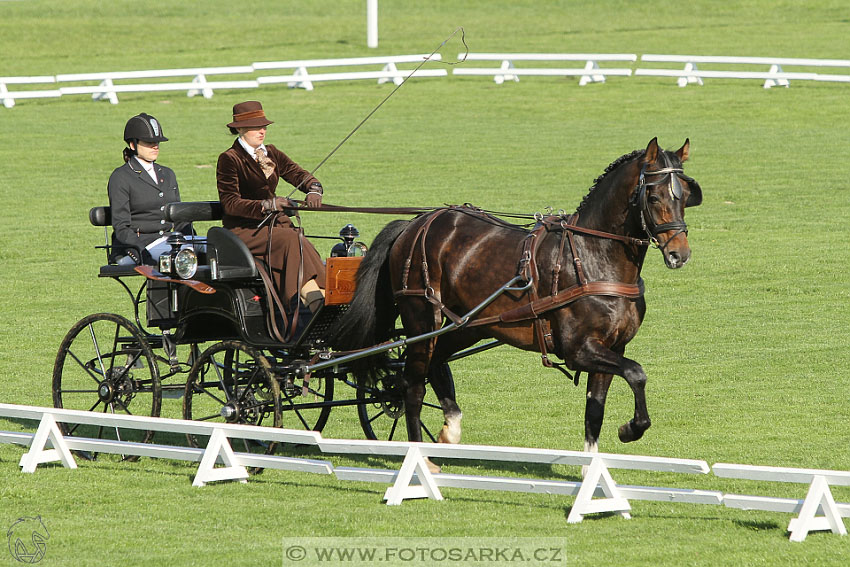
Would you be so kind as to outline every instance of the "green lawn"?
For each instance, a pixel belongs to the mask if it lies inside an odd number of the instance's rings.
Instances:
[[[847,388],[850,365],[847,274],[850,207],[850,109],[846,84],[803,82],[765,91],[758,81],[707,80],[704,86],[679,89],[671,79],[632,77],[579,87],[577,79],[531,77],[499,86],[486,77],[411,80],[318,171],[330,203],[359,206],[424,206],[469,202],[488,209],[532,213],[547,206],[572,211],[607,164],[657,137],[664,148],[675,149],[690,137],[692,156],[684,171],[701,182],[705,203],[687,213],[693,257],[684,270],[668,271],[656,250],[649,253],[644,271],[649,314],[626,354],[641,363],[649,376],[647,395],[653,426],[641,441],[627,446],[616,441],[616,427],[632,416],[632,393],[619,377],[612,386],[600,446],[606,451],[741,463],[850,470]],[[845,564],[850,540],[822,532],[792,545],[785,531],[790,515],[681,504],[633,502],[632,521],[606,515],[567,525],[572,498],[446,489],[444,502],[412,501],[390,508],[380,502],[386,487],[270,470],[248,482],[191,487],[192,464],[157,460],[81,462],[76,472],[46,465],[30,476],[18,472],[22,448],[0,444],[0,531],[21,517],[41,515],[51,534],[43,565],[159,565],[280,564],[286,541],[306,536],[562,537],[570,565],[754,565]],[[801,3],[758,0],[726,5],[711,1],[583,2],[483,1],[414,3],[382,0],[379,49],[367,50],[363,1],[293,1],[264,7],[254,16],[240,3],[57,2],[35,0],[0,2],[0,76],[250,64],[254,61],[430,52],[461,24],[471,51],[645,53],[846,58],[850,19],[844,2],[826,0]],[[106,180],[121,161],[123,123],[143,110],[159,118],[168,138],[159,160],[176,171],[184,200],[216,199],[214,167],[217,155],[233,142],[225,127],[234,103],[257,97],[274,121],[268,139],[310,170],[389,93],[391,86],[364,82],[320,84],[311,92],[270,85],[255,91],[219,91],[209,100],[176,92],[120,95],[121,104],[96,103],[83,96],[21,101],[12,109],[0,108],[0,328],[0,402],[51,406],[51,372],[59,342],[76,320],[99,311],[131,315],[124,291],[97,277],[103,233],[87,223],[88,208],[106,203]],[[453,365],[467,443],[573,449],[583,447],[584,383],[578,388],[539,364],[539,356],[503,347]],[[807,487],[615,470],[617,482],[803,498]],[[352,221],[367,243],[391,217],[342,213],[302,215],[309,234],[333,234]],[[448,463],[445,470],[577,480],[578,468]],[[334,410],[324,434],[330,437],[361,437],[353,409]],[[398,467],[398,460],[333,458],[335,465]],[[0,430],[33,429],[36,424],[0,420]],[[451,61],[464,47],[455,39],[440,52]],[[180,401],[164,400],[163,414],[178,416]],[[850,503],[850,489],[834,489],[836,500]],[[15,562],[0,548],[0,565]]]

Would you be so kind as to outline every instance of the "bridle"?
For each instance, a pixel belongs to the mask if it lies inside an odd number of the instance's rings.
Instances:
[[[688,234],[687,224],[682,220],[658,224],[654,224],[648,202],[647,195],[647,188],[665,183],[669,175],[669,191],[671,198],[674,202],[683,198],[684,189],[681,181],[692,184],[695,180],[683,173],[683,169],[669,166],[664,168],[651,171],[647,171],[648,163],[642,166],[632,202],[639,212],[641,225],[649,238],[650,242],[663,252],[672,240],[681,233]],[[673,230],[677,231],[662,244],[658,238],[659,234]],[[655,181],[647,181],[645,176],[657,176],[664,176]],[[663,157],[667,162],[667,156]]]

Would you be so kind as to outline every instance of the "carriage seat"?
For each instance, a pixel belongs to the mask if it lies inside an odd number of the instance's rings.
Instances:
[[[102,227],[111,225],[111,207],[107,206],[98,206],[90,209],[89,216],[90,223],[94,226]]]
[[[107,265],[101,266],[99,274],[100,277],[113,277],[134,276],[138,275],[133,266],[121,265],[116,265],[112,256],[113,245],[110,240],[110,236],[108,230],[112,223],[110,206],[98,206],[90,209],[89,214],[89,218],[90,222],[93,226],[104,227],[105,240],[105,244],[100,246],[96,246],[96,249],[106,249]]]
[[[221,220],[223,215],[223,210],[220,201],[209,201],[185,202],[168,203],[164,211],[166,220],[175,223],[185,222],[204,221]]]
[[[256,265],[255,259],[243,241],[238,238],[232,231],[221,227],[211,227],[207,234],[207,249],[210,263],[216,266],[213,272],[215,279],[220,281],[246,279],[257,279],[259,275]]]

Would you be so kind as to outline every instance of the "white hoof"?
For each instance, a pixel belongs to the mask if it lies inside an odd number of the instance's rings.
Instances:
[[[443,443],[457,444],[460,443],[461,437],[461,416],[459,415],[455,417],[446,418],[446,422],[442,427],[438,435],[438,442]]]
[[[437,474],[441,472],[441,467],[438,465],[432,462],[429,458],[425,457],[425,459],[424,459],[430,473],[435,474]]]

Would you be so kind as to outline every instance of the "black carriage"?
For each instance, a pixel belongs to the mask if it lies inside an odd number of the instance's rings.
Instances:
[[[89,214],[92,225],[105,227],[106,239],[104,246],[108,263],[100,268],[99,277],[116,280],[131,298],[133,319],[112,313],[96,313],[83,318],[71,328],[61,343],[53,371],[53,399],[55,407],[160,417],[164,399],[182,399],[182,418],[322,431],[334,406],[355,406],[363,432],[369,439],[403,439],[405,427],[396,427],[405,410],[396,379],[404,370],[404,345],[390,345],[378,359],[376,372],[380,379],[373,385],[356,384],[346,365],[333,363],[342,353],[332,352],[328,331],[346,309],[354,290],[354,276],[365,246],[353,240],[357,230],[347,224],[327,262],[326,303],[313,317],[301,312],[300,322],[293,328],[291,314],[284,316],[277,307],[254,257],[233,233],[221,227],[211,227],[205,238],[183,239],[171,236],[171,253],[161,256],[157,266],[116,265],[113,260],[109,231],[111,223],[109,207],[94,207]],[[218,202],[169,203],[165,216],[175,222],[220,220],[222,211]],[[153,432],[62,425],[65,434],[143,442],[151,441]],[[433,439],[442,423],[441,408],[434,402],[430,428],[423,431]],[[246,450],[271,452],[275,447],[254,445]],[[199,440],[189,437],[189,443],[197,445]]]

